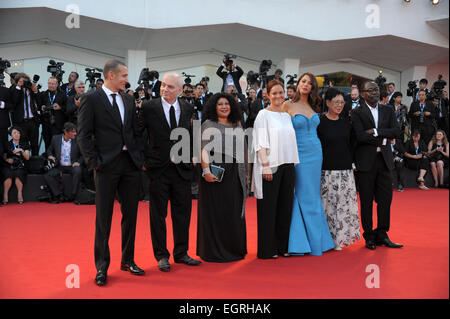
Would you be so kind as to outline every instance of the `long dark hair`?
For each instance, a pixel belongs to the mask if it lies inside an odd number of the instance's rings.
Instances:
[[[311,92],[309,93],[308,98],[308,102],[312,109],[316,112],[320,112],[321,100],[318,93],[318,85],[316,77],[312,73],[308,72],[306,72],[300,76],[298,81],[297,83],[296,92],[294,97],[292,100],[294,103],[299,101],[301,96],[301,94],[298,87],[302,79],[306,75],[310,77],[312,84]]]
[[[228,115],[228,119],[231,123],[236,124],[242,120],[242,112],[240,107],[238,103],[237,103],[232,95],[225,93],[217,93],[209,98],[204,110],[202,119],[209,120],[216,122],[218,121],[217,108],[217,104],[220,98],[226,98],[230,105],[230,114]]]

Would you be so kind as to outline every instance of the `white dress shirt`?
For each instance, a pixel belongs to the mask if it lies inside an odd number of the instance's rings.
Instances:
[[[180,116],[181,112],[181,108],[179,104],[178,100],[177,98],[174,104],[173,104],[168,103],[162,96],[161,99],[161,100],[165,115],[165,116],[170,128],[170,109],[172,105],[174,106],[175,112],[175,116],[177,124],[179,123]]]
[[[116,102],[118,106],[122,122],[123,124],[124,122],[124,116],[125,110],[124,103],[120,94],[118,93],[120,92],[114,92],[109,89],[108,89],[103,83],[102,88],[106,94],[110,103],[111,103],[111,108],[113,104],[113,99],[112,94],[116,94]],[[127,148],[125,144],[122,149],[125,150],[127,150]]]
[[[61,152],[60,165],[63,166],[72,166],[71,159],[71,144],[72,140],[70,138],[67,142],[64,140],[64,136],[62,137]]]
[[[378,136],[378,131],[377,133],[379,114],[379,107],[378,109],[379,104],[378,102],[375,108],[374,108],[368,105],[369,109],[371,112],[374,119],[375,125],[374,132],[373,136],[376,137]],[[387,139],[383,139],[383,145],[386,145]],[[377,147],[377,152],[381,152],[381,148],[379,147]]]
[[[103,83],[102,88],[106,94],[112,106],[113,104],[113,99],[112,94],[116,94],[116,102],[118,106],[122,122],[123,124],[124,122],[124,111],[125,113],[124,104],[121,95],[117,92],[110,91]]]

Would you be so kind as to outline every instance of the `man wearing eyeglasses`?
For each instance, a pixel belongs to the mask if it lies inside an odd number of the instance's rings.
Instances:
[[[380,90],[375,82],[369,81],[364,84],[362,92],[363,102],[351,112],[351,116],[357,141],[355,152],[355,161],[357,172],[357,178],[361,207],[361,221],[363,229],[363,236],[366,241],[366,247],[371,250],[375,250],[377,245],[383,245],[390,248],[399,248],[403,246],[391,241],[387,234],[390,227],[390,208],[392,200],[392,179],[390,171],[394,168],[390,141],[400,136],[400,130],[397,124],[393,108],[379,103],[380,95]],[[374,198],[377,205],[377,228],[373,230],[372,213]]]

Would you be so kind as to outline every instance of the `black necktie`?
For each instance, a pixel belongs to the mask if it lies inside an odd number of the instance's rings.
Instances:
[[[118,105],[116,101],[116,94],[112,93],[114,94],[111,94],[111,95],[113,99],[113,103],[112,105],[114,109],[114,111],[118,112],[119,116],[119,119],[120,117],[122,123],[123,123],[122,119]]]
[[[173,105],[171,105],[169,113],[170,113],[170,123],[171,129],[173,129],[177,127],[177,124],[175,114],[175,109]]]
[[[26,118],[29,119],[30,117],[29,108],[28,97],[27,90],[24,90],[25,103],[26,111]]]

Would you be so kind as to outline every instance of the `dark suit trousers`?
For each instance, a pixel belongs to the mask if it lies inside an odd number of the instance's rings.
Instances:
[[[97,270],[107,271],[110,263],[110,254],[108,242],[110,235],[115,196],[117,191],[121,200],[120,204],[122,213],[121,227],[122,237],[122,262],[128,263],[134,260],[134,253],[137,213],[139,198],[140,170],[134,164],[128,152],[122,152],[112,162],[97,170],[95,175],[96,197],[96,216],[95,247],[94,251]]]
[[[370,171],[364,172],[358,172],[358,179],[361,209],[361,221],[364,232],[363,237],[367,240],[373,240],[386,238],[390,225],[390,208],[392,200],[392,175],[385,162],[381,153],[377,153],[376,159],[373,166]],[[377,228],[373,230],[372,212],[373,210],[373,199],[377,204]]]
[[[58,196],[62,194],[62,188],[60,187],[61,175],[64,174],[68,174],[72,175],[72,186],[71,195],[75,197],[78,192],[79,186],[81,181],[82,171],[81,166],[74,167],[70,166],[63,166],[59,165],[58,167],[54,168],[45,174],[44,177],[48,186],[50,187],[53,196]]]
[[[174,246],[173,255],[176,260],[186,255],[189,247],[189,230],[191,214],[191,207],[192,203],[191,196],[191,180],[185,180],[179,174],[174,164],[170,164],[158,178],[149,177],[150,217],[150,225],[154,256],[158,261],[163,258],[169,258],[170,254],[167,248],[167,235],[166,222],[168,203],[170,199],[170,204],[173,232]]]
[[[23,140],[28,141],[29,141],[31,148],[31,155],[36,156],[40,155],[39,154],[39,123],[38,123],[34,120],[25,120],[24,122],[20,123],[16,123],[16,125],[20,127],[22,130],[23,136]]]

